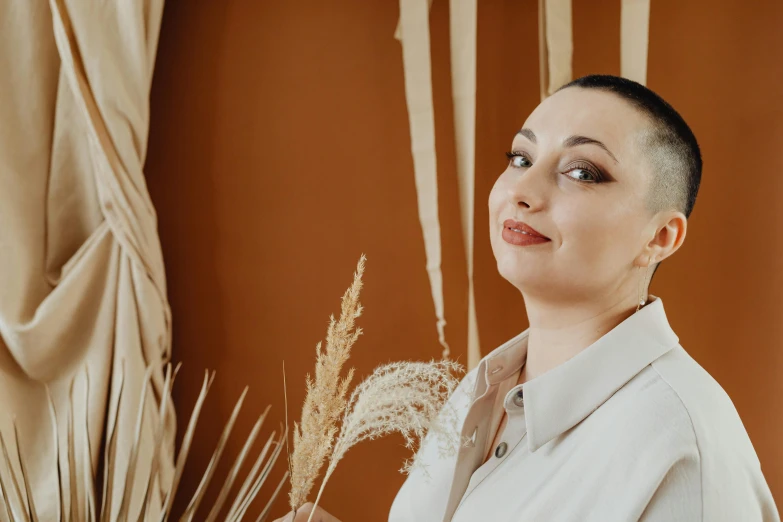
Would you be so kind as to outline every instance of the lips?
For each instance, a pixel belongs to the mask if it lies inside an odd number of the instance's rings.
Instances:
[[[522,233],[532,237],[549,240],[549,238],[545,236],[536,230],[524,223],[510,219],[504,220],[504,228],[511,230],[518,233]]]

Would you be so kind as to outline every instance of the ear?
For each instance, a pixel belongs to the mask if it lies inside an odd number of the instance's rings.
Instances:
[[[653,263],[658,263],[669,257],[679,249],[685,240],[687,229],[687,219],[683,213],[678,211],[670,210],[657,214],[650,224],[652,237],[647,243],[639,257],[638,262],[639,265],[645,267]]]

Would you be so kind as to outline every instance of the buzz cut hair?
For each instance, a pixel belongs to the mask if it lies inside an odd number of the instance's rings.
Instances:
[[[589,75],[574,80],[557,90],[561,90],[572,87],[601,90],[612,93],[629,103],[647,117],[651,124],[650,132],[644,136],[642,142],[650,161],[651,171],[653,175],[648,192],[647,205],[652,212],[671,209],[679,211],[689,218],[694,207],[701,180],[702,158],[698,143],[692,131],[680,114],[665,100],[647,87],[629,79],[610,75]],[[657,271],[658,263],[653,274]]]

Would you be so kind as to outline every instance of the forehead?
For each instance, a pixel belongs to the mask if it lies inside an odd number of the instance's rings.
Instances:
[[[571,136],[584,136],[601,141],[611,150],[621,163],[626,163],[622,160],[637,160],[642,137],[650,130],[649,121],[643,113],[635,108],[627,101],[613,93],[596,89],[586,89],[578,87],[571,87],[557,92],[543,101],[530,115],[523,126],[534,131],[540,144],[546,143],[552,145],[559,143]]]

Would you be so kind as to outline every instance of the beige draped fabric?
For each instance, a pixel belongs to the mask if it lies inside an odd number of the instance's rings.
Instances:
[[[452,92],[454,112],[455,138],[462,228],[468,276],[468,333],[467,348],[469,369],[477,366],[481,358],[473,278],[474,224],[476,105],[476,60],[477,38],[477,0],[450,0],[450,36],[452,84]]]
[[[572,80],[572,63],[573,47],[572,24],[572,9],[571,0],[539,0],[539,56],[540,88],[542,100],[553,93],[562,86]]]
[[[621,9],[621,75],[646,86],[647,68],[650,5],[650,0],[622,0]]]
[[[124,365],[124,385],[118,424],[117,472],[125,473],[146,366],[153,365],[153,394],[148,394],[145,409],[146,420],[141,435],[141,457],[135,476],[138,483],[146,482],[152,455],[153,430],[157,421],[156,402],[162,388],[161,360],[169,356],[171,329],[164,270],[155,214],[143,177],[149,120],[149,95],[163,4],[162,0],[129,0],[105,2],[70,0],[0,0],[0,159],[0,432],[15,453],[11,417],[15,415],[36,506],[43,520],[57,520],[57,475],[46,389],[51,389],[59,426],[61,466],[68,466],[64,442],[69,412],[69,384],[74,381],[75,436],[83,442],[89,427],[92,466],[97,468],[108,404],[117,402],[119,375]],[[167,418],[161,473],[170,477],[175,423],[173,417]],[[77,462],[84,462],[83,445],[77,445]],[[83,482],[86,469],[79,467],[75,478]],[[140,497],[137,493],[131,513],[137,513]],[[153,502],[160,505],[160,493],[153,490]],[[115,484],[115,500],[121,496],[120,484]]]
[[[438,217],[437,176],[432,92],[428,10],[432,0],[425,6],[424,0],[400,0],[400,19],[394,36],[403,43],[403,59],[406,82],[406,97],[408,104],[419,210],[427,257],[427,265],[438,324],[439,339],[444,348],[444,357],[450,353],[442,330],[445,325],[442,287],[440,229]],[[476,43],[477,23],[477,0],[452,0],[450,4],[450,20],[452,81],[457,169],[462,227],[468,276],[468,368],[474,367],[481,358],[473,281],[475,152]]]
[[[438,195],[433,98],[431,72],[429,18],[429,5],[427,0],[400,0],[400,18],[395,36],[402,44],[406,99],[408,108],[412,150],[419,216],[425,243],[426,267],[428,273],[437,320],[436,326],[444,357],[448,357],[450,352],[445,336],[443,284],[441,266],[441,240],[438,210]]]

